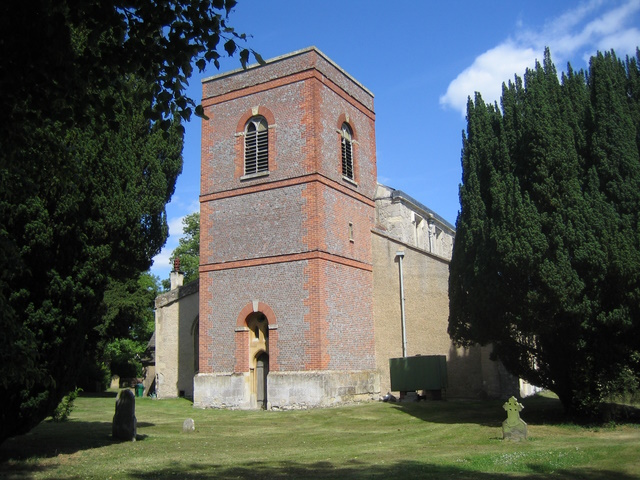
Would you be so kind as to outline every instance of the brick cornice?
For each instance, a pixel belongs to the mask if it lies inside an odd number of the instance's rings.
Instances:
[[[249,194],[308,183],[317,182],[342,193],[371,207],[375,207],[375,201],[358,192],[346,187],[335,181],[317,173],[310,174],[274,182],[270,182],[213,193],[200,195],[200,203],[229,198]]]
[[[199,270],[200,273],[259,266],[283,263],[288,262],[294,262],[318,259],[335,263],[367,271],[373,271],[372,265],[370,264],[322,251],[314,251],[274,256],[215,263],[200,265]]]
[[[286,76],[266,81],[266,82],[251,86],[247,86],[219,95],[202,99],[202,106],[205,108],[218,104],[233,100],[283,86],[306,80],[313,79],[317,80],[373,120],[375,120],[375,113],[364,105],[359,101],[348,94],[338,85],[315,68],[316,67],[312,67],[305,70]]]

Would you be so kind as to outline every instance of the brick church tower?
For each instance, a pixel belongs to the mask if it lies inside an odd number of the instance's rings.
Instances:
[[[194,379],[194,405],[248,408],[326,405],[378,395],[379,387],[374,348],[372,245],[376,181],[374,95],[314,47],[270,60],[264,65],[214,76],[203,81],[203,106],[209,119],[202,126],[200,282],[198,372]]]

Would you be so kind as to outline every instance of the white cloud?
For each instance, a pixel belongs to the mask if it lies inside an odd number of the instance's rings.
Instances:
[[[614,49],[620,58],[628,54],[633,55],[640,42],[640,31],[636,28],[637,14],[640,10],[640,0],[628,0],[613,7],[610,2],[599,0],[581,3],[558,17],[547,20],[542,28],[538,30],[526,27],[520,18],[517,23],[518,30],[513,38],[509,38],[478,56],[473,63],[457,76],[449,85],[445,94],[440,97],[440,105],[466,113],[467,98],[477,91],[481,93],[485,102],[499,101],[502,83],[512,79],[515,74],[522,76],[526,69],[534,66],[535,59],[542,59],[544,48],[549,46],[554,62],[559,70],[563,70],[568,60],[574,62],[576,58],[585,61],[598,50],[603,51]],[[579,69],[581,65],[573,65]]]
[[[623,58],[627,55],[634,55],[636,49],[640,44],[640,31],[636,28],[633,28],[619,32],[616,32],[603,38],[598,42],[596,50],[603,51],[607,51],[611,49],[615,50],[616,54],[619,58]],[[595,52],[591,52],[583,57],[586,62],[589,58]]]
[[[179,208],[180,213],[187,211],[185,215],[177,216],[171,216],[168,220],[169,236],[165,245],[160,252],[153,259],[153,264],[151,268],[151,273],[158,276],[162,279],[168,278],[171,268],[170,258],[173,251],[179,244],[179,239],[183,237],[183,230],[184,226],[182,222],[186,215],[190,214],[199,211],[199,199],[194,199],[185,207]],[[172,203],[176,200],[177,196],[174,196]]]
[[[181,236],[183,231],[183,226],[182,222],[185,216],[181,216],[179,217],[173,217],[168,220],[169,231],[170,239],[172,235],[175,239]],[[177,239],[176,242],[177,244]]]
[[[168,278],[171,267],[170,258],[173,251],[178,245],[179,241],[183,234],[183,228],[182,221],[185,216],[180,216],[178,217],[173,217],[168,220],[169,232],[169,236],[165,245],[160,252],[153,259],[153,263],[151,269],[151,273],[160,277],[161,279]]]
[[[464,117],[466,113],[467,99],[470,95],[473,98],[475,92],[481,92],[484,102],[492,102],[500,99],[502,83],[514,78],[515,72],[524,72],[526,68],[533,67],[537,57],[541,57],[531,48],[522,48],[508,41],[482,54],[476,58],[472,65],[459,74],[449,85],[446,93],[440,97],[440,104],[460,111]]]
[[[197,197],[191,201],[188,206],[188,210],[192,213],[199,212],[200,210],[200,202],[198,197]]]
[[[161,279],[167,277],[166,273],[171,270],[170,263],[170,257],[172,252],[175,247],[171,248],[165,245],[159,254],[153,258],[153,264],[150,270],[152,274],[158,275]]]
[[[577,21],[565,24],[562,20],[573,17],[582,21],[588,13],[594,13],[592,7],[599,6],[603,2],[591,2],[587,8],[571,10],[552,23],[552,28],[545,29],[538,39],[538,44],[544,43],[552,48],[552,55],[566,61],[582,50],[582,59],[586,60],[598,50],[602,51],[613,49],[621,55],[634,52],[640,38],[638,31],[633,24],[634,15],[640,10],[640,0],[631,0],[615,8],[603,12],[580,27]],[[577,32],[569,30],[572,26],[577,26]]]

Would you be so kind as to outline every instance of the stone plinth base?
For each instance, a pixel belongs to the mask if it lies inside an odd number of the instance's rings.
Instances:
[[[242,408],[247,409],[251,408],[250,401],[251,392],[250,387],[250,379],[249,374],[218,373],[220,374],[197,374],[194,378],[194,407],[201,408]]]
[[[378,399],[380,392],[380,384],[378,372],[372,371],[322,371],[300,372],[269,372],[267,382],[267,404],[272,408],[286,409],[329,406],[356,401]],[[194,406],[201,408],[231,408],[246,409],[257,408],[255,397],[252,393],[249,374],[199,374],[194,377]]]

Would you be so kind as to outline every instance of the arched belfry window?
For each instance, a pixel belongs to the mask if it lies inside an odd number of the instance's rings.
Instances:
[[[244,174],[249,175],[262,172],[266,172],[269,170],[268,147],[268,125],[266,119],[261,116],[257,116],[250,119],[245,126],[245,137]]]
[[[350,180],[354,180],[353,156],[352,136],[352,130],[346,122],[342,124],[341,133],[341,146],[342,168],[342,175]]]

